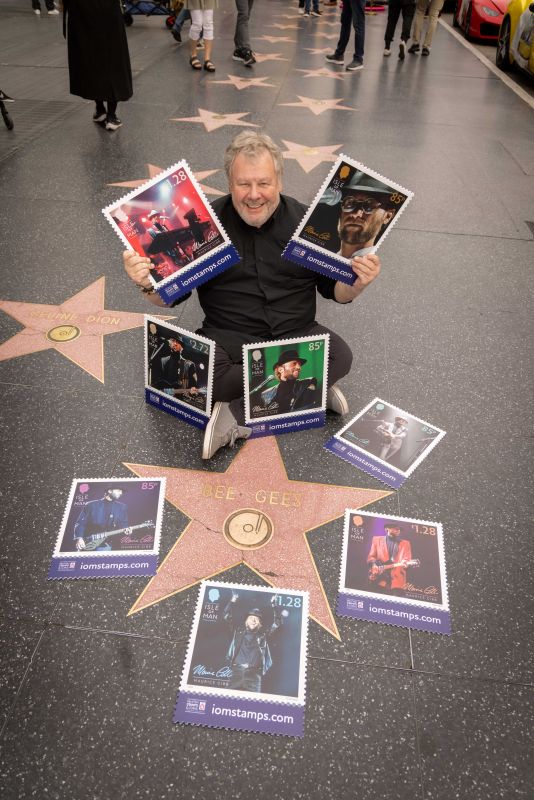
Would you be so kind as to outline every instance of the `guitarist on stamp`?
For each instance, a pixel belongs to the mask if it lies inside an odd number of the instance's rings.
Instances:
[[[74,527],[74,542],[76,551],[83,551],[87,549],[104,550],[113,550],[112,537],[120,533],[129,536],[133,528],[129,527],[127,505],[120,500],[124,490],[118,488],[108,487],[101,499],[87,502],[79,515]],[[97,542],[97,547],[93,546],[93,542]]]
[[[386,592],[390,594],[403,596],[403,591],[406,587],[407,579],[407,567],[420,567],[420,561],[412,558],[411,543],[406,539],[401,539],[401,527],[392,522],[384,524],[385,536],[373,536],[367,562],[369,567],[368,578],[374,592]]]

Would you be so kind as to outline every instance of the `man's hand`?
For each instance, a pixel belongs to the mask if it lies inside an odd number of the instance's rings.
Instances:
[[[238,600],[239,594],[233,590],[232,591],[232,596],[230,602],[234,603]]]
[[[77,538],[75,541],[75,546],[77,551],[80,551],[85,549],[85,543],[83,538]]]
[[[123,251],[123,261],[125,270],[131,280],[137,285],[142,288],[151,289],[152,285],[149,277],[149,273],[151,262],[149,258],[139,255],[132,251]],[[154,293],[145,295],[154,305],[165,306],[164,302],[158,294]]]
[[[351,267],[357,278],[353,284],[349,285],[340,281],[336,282],[334,294],[337,302],[344,303],[350,302],[358,296],[369,284],[373,282],[380,272],[381,266],[380,258],[375,254],[368,254],[370,255],[356,257],[351,260]]]

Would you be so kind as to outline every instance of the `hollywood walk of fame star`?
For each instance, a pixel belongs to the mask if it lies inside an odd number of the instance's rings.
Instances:
[[[188,118],[172,118],[171,121],[177,121],[200,123],[204,125],[207,132],[211,132],[219,128],[227,125],[234,126],[239,126],[260,127],[257,125],[240,119],[251,112],[243,112],[232,114],[224,114],[198,108],[199,116]]]
[[[338,156],[334,152],[342,146],[341,144],[336,145],[310,146],[285,140],[282,140],[288,150],[281,153],[285,159],[293,159],[297,161],[307,174],[315,167],[324,162],[335,162]]]
[[[352,107],[340,106],[337,104],[342,102],[343,98],[338,99],[322,100],[300,96],[298,95],[300,102],[286,103],[277,104],[283,106],[302,107],[308,109],[317,115],[329,110],[343,110],[352,111],[357,109]]]
[[[274,23],[270,25],[267,27],[275,28],[283,30],[285,29],[292,30],[299,30],[299,25],[289,24]]]
[[[321,54],[326,54],[331,52],[331,47],[328,47],[324,48],[318,48],[320,49],[312,48],[304,48],[304,49],[312,54],[318,55]]]
[[[290,60],[282,56],[283,55],[278,53],[268,54],[263,54],[255,52],[254,54],[256,59],[259,64],[266,61],[287,61]]]
[[[260,40],[264,40],[273,43],[282,42],[295,43],[296,40],[289,37],[271,36],[263,35],[265,36],[258,37]]]
[[[211,83],[233,85],[236,89],[241,90],[252,87],[274,87],[277,85],[264,82],[268,80],[268,76],[253,78],[245,78],[233,75],[228,75],[228,80],[218,80],[208,81]]]
[[[314,70],[298,69],[296,71],[307,73],[301,77],[305,78],[309,78],[322,77],[331,78],[339,80],[344,80],[346,73],[336,72],[326,67],[322,67]]]
[[[147,164],[148,178],[120,182],[108,183],[107,186],[112,186],[128,188],[137,188],[164,171],[164,168],[151,164]],[[206,170],[193,173],[201,188],[205,194],[209,194],[221,197],[224,193],[218,190],[208,186],[202,183],[203,180],[220,171],[218,168],[214,170]]]
[[[295,481],[288,478],[275,437],[268,436],[247,442],[224,473],[129,463],[124,465],[138,477],[166,476],[166,499],[188,516],[191,520],[130,610],[132,614],[157,603],[205,579],[210,579],[239,564],[244,564],[272,586],[310,591],[310,615],[335,637],[339,636],[306,535],[310,531],[343,516],[346,508],[360,508],[389,495],[389,491]]]
[[[104,362],[103,339],[105,335],[143,326],[144,314],[104,309],[105,277],[101,277],[81,291],[57,305],[38,304],[13,301],[0,301],[0,308],[23,325],[24,329],[0,345],[0,360],[5,360],[53,348],[104,384]]]

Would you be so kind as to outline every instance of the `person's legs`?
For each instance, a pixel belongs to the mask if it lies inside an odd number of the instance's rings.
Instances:
[[[401,6],[402,0],[389,0],[388,7],[388,13],[387,22],[384,39],[385,43],[385,48],[389,50],[393,39],[395,30],[401,11]]]
[[[199,9],[195,9],[191,11],[191,26],[189,34],[190,52],[190,64],[192,68],[197,70],[201,69],[201,65],[197,55],[198,42],[200,37],[203,26],[203,11]]]
[[[320,324],[316,323],[312,328],[306,331],[305,336],[311,336],[328,333],[330,336],[329,357],[328,362],[328,383],[331,387],[339,381],[349,373],[353,359],[353,355],[351,350],[347,343],[335,332]]]
[[[415,12],[415,2],[411,1],[412,2],[404,2],[402,9],[402,23],[401,40],[405,42],[409,41],[412,23]]]
[[[203,11],[203,37],[205,46],[204,63],[204,68],[211,72],[215,70],[211,60],[212,55],[214,34],[213,13],[213,9],[207,9]]]
[[[424,48],[430,49],[432,41],[437,25],[440,12],[444,4],[444,0],[431,0],[429,10],[429,23],[424,42]]]
[[[175,32],[180,32],[183,25],[186,21],[191,19],[191,15],[189,10],[183,7],[177,16],[176,16],[174,24],[171,29],[177,31]]]
[[[340,37],[336,47],[335,54],[339,56],[343,56],[350,38],[352,22],[352,10],[349,2],[344,2],[341,14],[340,22],[341,26],[340,31]]]
[[[412,39],[415,45],[419,45],[427,4],[427,0],[416,0],[416,9],[413,28]],[[410,52],[414,52],[413,45],[410,48]]]
[[[235,48],[239,50],[251,50],[249,34],[249,20],[254,0],[236,0],[237,16],[234,40]]]
[[[356,62],[363,63],[365,37],[365,0],[350,0],[350,5],[352,13],[352,22],[355,33],[355,46],[354,59]]]

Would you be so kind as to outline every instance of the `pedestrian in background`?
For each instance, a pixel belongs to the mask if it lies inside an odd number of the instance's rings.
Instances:
[[[120,0],[63,0],[63,33],[67,40],[70,92],[75,95],[95,101],[96,106],[92,121],[104,124],[107,130],[115,130],[123,124],[116,114],[118,102],[127,101],[133,95],[131,67],[128,47]]]

